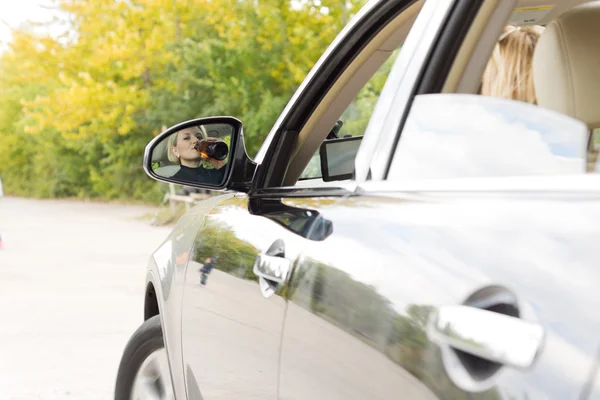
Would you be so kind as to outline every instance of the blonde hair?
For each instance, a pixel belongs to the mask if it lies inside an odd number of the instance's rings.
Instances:
[[[537,104],[533,79],[532,65],[535,47],[544,29],[540,26],[516,26],[510,25],[505,27],[503,33],[496,44],[483,75],[481,94],[489,96],[499,97]]]
[[[189,128],[184,128],[171,135],[168,140],[167,156],[170,162],[178,164],[180,163],[180,159],[173,153],[173,149],[176,145],[179,133],[184,130]],[[202,139],[207,139],[208,137],[206,130],[202,125],[190,127],[195,129],[196,136]]]

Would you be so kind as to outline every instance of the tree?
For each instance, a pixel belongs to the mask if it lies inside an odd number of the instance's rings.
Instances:
[[[163,125],[170,126],[187,119],[213,115],[233,115],[245,122],[246,141],[250,155],[255,153],[288,100],[309,70],[343,25],[339,1],[228,0],[55,0],[56,5],[70,31],[61,37],[33,34],[25,28],[16,30],[8,51],[0,55],[0,88],[3,94],[0,111],[0,169],[7,193],[43,197],[92,197],[161,200],[160,186],[145,176],[141,164],[144,147]],[[345,9],[349,16],[354,12],[360,2],[352,0]]]

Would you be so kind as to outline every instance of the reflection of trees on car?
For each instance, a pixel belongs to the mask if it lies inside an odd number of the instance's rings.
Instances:
[[[397,310],[392,302],[377,292],[375,288],[355,280],[345,272],[313,259],[307,258],[300,270],[295,271],[289,294],[290,301],[306,309],[355,337],[383,354],[419,379],[426,383],[440,398],[463,400],[469,399],[462,390],[458,389],[449,379],[440,362],[441,356],[440,349],[428,341],[426,330],[429,317],[434,307],[427,305],[407,305],[402,312]],[[478,395],[477,399],[490,400],[502,399],[500,395],[494,388]]]
[[[200,230],[194,251],[196,260],[203,260],[209,257],[214,257],[217,261],[215,268],[227,273],[244,279],[257,280],[252,270],[255,258],[259,253],[258,249],[237,237],[228,225],[218,225],[209,223]]]
[[[441,363],[441,353],[439,348],[428,341],[426,329],[430,313],[434,310],[432,306],[411,304],[400,310],[388,299],[376,291],[375,287],[356,281],[347,273],[330,265],[308,257],[300,268],[294,270],[291,285],[278,288],[278,295],[291,301],[332,324],[378,351],[425,383],[441,398],[450,398],[460,400],[468,400],[463,391],[457,388],[449,379]],[[218,260],[214,268],[243,279],[258,281],[252,270],[255,258],[259,254],[259,250],[247,242],[238,238],[229,224],[214,220],[209,222],[200,230],[194,251],[195,259],[202,260],[211,256]],[[502,398],[494,388],[477,395],[479,400],[496,400]],[[282,220],[278,222],[286,225],[293,215],[281,214]]]

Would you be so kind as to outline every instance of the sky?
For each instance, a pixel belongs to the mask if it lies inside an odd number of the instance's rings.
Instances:
[[[47,22],[52,20],[53,12],[43,7],[52,5],[52,0],[20,0],[16,1],[0,1],[0,49],[5,47],[5,44],[11,40],[11,28],[16,28],[30,20],[36,22]]]

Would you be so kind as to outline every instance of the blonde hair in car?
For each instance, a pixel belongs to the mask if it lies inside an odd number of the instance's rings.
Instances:
[[[173,148],[176,144],[180,130],[170,136],[168,140],[167,147],[168,145],[167,152],[167,156],[170,162],[177,164],[181,163],[179,159],[173,152]],[[201,126],[193,126],[197,137],[203,139],[207,139],[208,137],[206,130],[204,126],[200,125]],[[188,128],[183,128],[186,129]]]
[[[534,51],[538,41],[545,28],[538,26],[516,26],[510,25],[505,27],[503,32],[495,46],[490,59],[483,74],[481,94],[488,96],[500,97],[537,104],[537,99],[535,93],[532,68]]]

